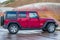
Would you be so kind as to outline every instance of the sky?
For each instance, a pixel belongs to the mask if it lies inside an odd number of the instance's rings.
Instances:
[[[0,0],[0,4],[1,3],[5,1],[7,0]]]

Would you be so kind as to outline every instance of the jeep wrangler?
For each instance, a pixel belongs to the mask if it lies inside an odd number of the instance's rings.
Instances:
[[[14,34],[15,34],[20,30],[29,30],[33,29],[31,30],[36,29],[43,29],[41,30],[46,31],[50,33],[51,33],[55,32],[57,25],[54,19],[46,18],[40,18],[38,14],[38,12],[34,11],[7,11],[5,17],[4,24],[3,28],[8,29],[9,33]]]

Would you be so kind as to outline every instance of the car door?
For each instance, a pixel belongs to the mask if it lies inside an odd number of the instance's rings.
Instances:
[[[28,25],[28,21],[27,12],[22,12],[24,11],[18,13],[18,21],[19,25],[23,26],[21,27],[24,28],[28,28],[27,25]]]
[[[29,12],[29,27],[32,28],[39,28],[40,25],[38,16],[36,12]]]

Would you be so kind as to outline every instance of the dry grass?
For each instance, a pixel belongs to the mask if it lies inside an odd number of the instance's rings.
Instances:
[[[15,0],[15,1],[6,5],[7,6],[11,7],[15,7],[24,5],[34,3],[45,2],[55,2],[60,3],[60,0]]]

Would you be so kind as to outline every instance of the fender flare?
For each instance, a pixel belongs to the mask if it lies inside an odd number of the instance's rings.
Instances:
[[[47,20],[43,26],[44,29],[48,23],[54,23],[55,25],[55,21],[53,20],[48,20],[48,22]]]
[[[10,24],[17,24],[20,30],[21,26],[22,25],[20,25],[16,22],[11,22],[9,23],[7,28],[8,28]]]

